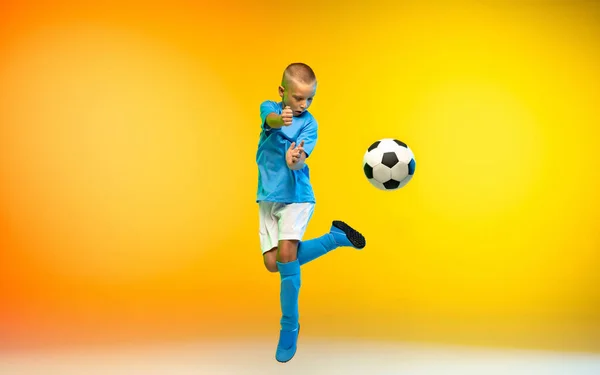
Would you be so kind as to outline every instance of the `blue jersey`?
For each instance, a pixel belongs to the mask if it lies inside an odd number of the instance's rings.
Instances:
[[[317,123],[314,117],[307,110],[299,116],[293,118],[291,125],[278,128],[271,128],[266,123],[266,117],[271,113],[282,114],[282,102],[266,101],[260,105],[261,130],[256,157],[256,162],[258,166],[258,178],[257,201],[266,201],[286,203],[315,203],[315,198],[312,186],[310,182],[308,164],[299,170],[290,170],[286,163],[285,154],[293,141],[297,145],[304,140],[304,149],[307,155],[311,154],[316,144],[317,138]]]

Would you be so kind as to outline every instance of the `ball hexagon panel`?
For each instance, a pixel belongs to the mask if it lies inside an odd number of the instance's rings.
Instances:
[[[382,183],[384,183],[391,179],[391,169],[383,164],[379,164],[373,168],[373,178],[378,181]]]
[[[400,182],[404,180],[403,179],[407,177],[409,173],[409,169],[407,164],[402,163],[398,163],[391,168],[391,178],[395,180]]]

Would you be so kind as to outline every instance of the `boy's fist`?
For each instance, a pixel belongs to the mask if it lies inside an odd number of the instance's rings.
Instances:
[[[283,110],[281,116],[283,123],[284,126],[290,126],[292,123],[293,113],[292,109],[288,106],[286,106]]]

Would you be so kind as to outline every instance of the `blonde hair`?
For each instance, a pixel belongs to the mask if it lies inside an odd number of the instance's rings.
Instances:
[[[295,80],[307,84],[316,83],[316,76],[314,72],[311,67],[304,63],[296,62],[288,65],[284,71],[282,79],[282,86],[287,87],[287,83],[292,80]]]

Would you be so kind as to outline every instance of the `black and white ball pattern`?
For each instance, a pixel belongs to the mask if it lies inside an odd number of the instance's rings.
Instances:
[[[363,162],[363,168],[365,175],[371,184],[377,188],[386,191],[392,191],[404,187],[412,178],[415,172],[416,164],[413,152],[404,142],[391,138],[386,138],[374,142],[368,149],[364,155]]]

